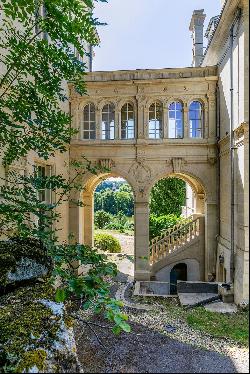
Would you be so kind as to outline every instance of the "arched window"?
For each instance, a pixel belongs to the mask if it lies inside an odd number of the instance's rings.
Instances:
[[[178,102],[172,102],[169,106],[169,138],[182,138],[184,137],[184,133],[183,114],[183,107],[182,103]]]
[[[152,139],[160,139],[162,136],[162,125],[163,109],[163,105],[157,102],[156,102],[152,104],[149,109],[149,138]]]
[[[105,140],[113,140],[115,137],[115,108],[114,104],[107,104],[103,107],[102,114],[102,139]]]
[[[127,103],[122,107],[121,112],[121,138],[124,139],[134,139],[135,135],[135,127],[134,112],[134,108],[132,104],[128,103]]]
[[[198,101],[194,101],[190,104],[189,109],[189,134],[190,138],[202,138],[203,136],[203,109],[202,104]]]
[[[83,139],[95,139],[96,137],[96,123],[95,112],[95,108],[94,104],[89,104],[84,107],[83,116],[82,138]]]

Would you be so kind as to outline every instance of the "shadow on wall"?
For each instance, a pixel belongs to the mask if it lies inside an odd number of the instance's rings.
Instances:
[[[172,277],[177,276],[186,277],[186,279],[177,278],[176,282],[177,284],[177,280],[196,281],[201,281],[200,272],[200,266],[198,261],[194,259],[186,259],[181,262],[174,263],[165,267],[158,272],[156,274],[156,280],[158,281],[167,282],[171,282],[171,273],[174,268],[176,271],[176,275],[174,275],[174,271],[173,270]],[[178,265],[182,265],[181,266],[179,270]],[[182,267],[183,271],[180,270]],[[186,270],[183,269],[185,268]]]

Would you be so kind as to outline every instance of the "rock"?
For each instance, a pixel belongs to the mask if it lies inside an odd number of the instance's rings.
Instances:
[[[49,272],[48,268],[44,265],[40,264],[36,261],[28,258],[22,258],[18,263],[15,272],[9,272],[7,276],[7,282],[9,283],[22,281],[45,276]]]

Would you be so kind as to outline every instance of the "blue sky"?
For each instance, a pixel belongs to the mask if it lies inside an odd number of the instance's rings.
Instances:
[[[220,13],[221,4],[221,0],[109,0],[109,3],[96,3],[95,15],[99,20],[107,23],[107,26],[98,27],[98,31],[101,41],[100,47],[95,48],[95,55],[93,67],[94,71],[103,70],[143,69],[150,68],[155,69],[159,68],[176,67],[184,67],[191,66],[192,58],[192,44],[191,35],[189,31],[189,24],[194,9],[204,9],[207,16],[205,24],[205,29],[210,19],[210,18]]]

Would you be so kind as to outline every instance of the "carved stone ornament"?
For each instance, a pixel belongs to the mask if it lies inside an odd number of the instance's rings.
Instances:
[[[103,167],[101,168],[111,169],[115,166],[115,162],[113,160],[109,159],[100,159],[98,163],[99,163],[99,166]]]
[[[151,177],[151,171],[149,167],[145,165],[143,161],[136,161],[138,162],[134,163],[129,171],[137,182],[140,184],[144,183],[149,181]]]
[[[182,158],[173,158],[172,160],[173,172],[176,173],[180,173],[182,169],[184,159]]]
[[[215,157],[208,157],[208,163],[212,166],[216,164],[217,160],[217,158]]]

